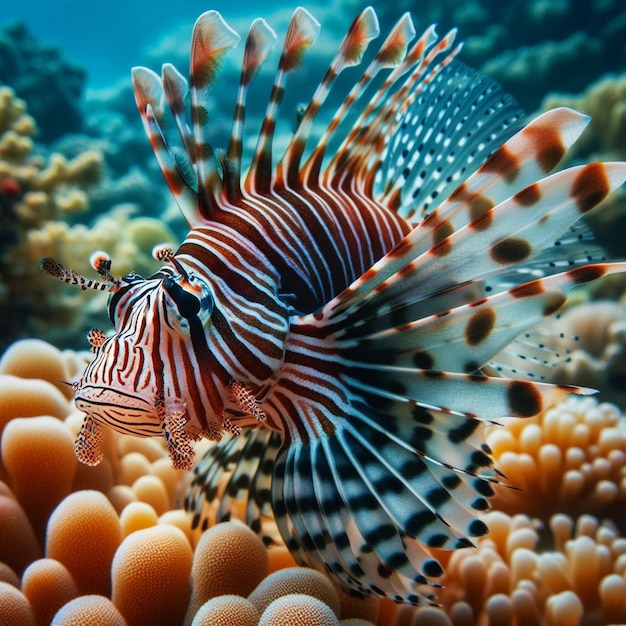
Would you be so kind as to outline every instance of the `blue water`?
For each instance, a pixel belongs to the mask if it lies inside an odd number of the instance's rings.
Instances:
[[[186,47],[193,22],[202,12],[211,9],[219,10],[229,23],[235,22],[242,35],[245,23],[258,16],[265,17],[275,26],[277,14],[288,7],[292,9],[300,3],[318,18],[326,31],[338,32],[339,26],[344,28],[361,9],[371,3],[378,11],[383,27],[409,9],[421,30],[432,21],[439,22],[441,31],[459,25],[460,36],[471,44],[472,53],[467,58],[472,66],[481,67],[494,54],[509,49],[515,54],[523,46],[532,46],[545,41],[563,41],[576,32],[582,33],[593,45],[605,48],[604,55],[592,49],[581,51],[580,58],[557,74],[564,81],[547,79],[545,92],[551,88],[574,92],[587,85],[587,76],[599,76],[605,71],[622,71],[626,65],[626,54],[623,43],[626,33],[626,3],[622,0],[468,0],[406,0],[370,2],[365,0],[179,0],[166,2],[162,0],[99,0],[1,0],[0,5],[0,28],[14,20],[23,20],[36,40],[59,47],[63,57],[86,68],[89,88],[105,87],[128,75],[131,66],[168,60],[155,57],[153,50],[169,36],[179,34],[180,47]]]
[[[33,36],[41,42],[58,47],[64,58],[87,69],[89,87],[103,87],[129,75],[130,66],[144,63],[150,49],[164,37],[185,27],[191,28],[196,18],[204,11],[214,9],[220,11],[227,19],[245,14],[252,18],[284,6],[296,6],[287,0],[238,0],[234,2],[226,0],[177,0],[173,2],[158,2],[117,0],[98,1],[70,0],[21,0],[17,1],[3,0],[0,4],[0,28],[15,20],[24,22]]]

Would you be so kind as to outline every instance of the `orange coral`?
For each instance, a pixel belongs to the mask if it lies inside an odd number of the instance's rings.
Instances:
[[[5,582],[0,582],[0,623],[4,626],[37,626],[33,612],[28,601],[20,590]]]
[[[546,521],[555,513],[566,512],[575,516],[585,513],[605,515],[622,510],[626,500],[626,429],[617,406],[598,402],[592,398],[569,398],[533,420],[507,422],[506,427],[493,429],[487,436],[487,441],[493,451],[497,466],[508,478],[509,483],[518,489],[514,490],[497,486],[493,507],[512,514],[522,512]],[[613,517],[619,521],[619,515]]]
[[[268,573],[268,559],[266,549],[262,541],[252,530],[240,523],[234,522],[227,522],[214,526],[203,533],[196,547],[193,563],[192,576],[192,593],[184,624],[190,624],[196,612],[202,604],[215,597],[228,594],[247,596]]]
[[[243,597],[234,595],[223,595],[211,599],[203,604],[195,614],[191,626],[231,626],[236,623],[239,626],[258,626],[260,616],[256,608],[253,604]]]
[[[498,489],[495,505],[532,512],[537,500],[537,514],[543,516],[545,527],[525,516],[510,517],[497,511],[484,516],[492,532],[478,543],[478,549],[460,550],[442,559],[446,572],[438,598],[445,608],[399,606],[373,598],[360,600],[336,591],[321,572],[296,567],[283,544],[266,549],[257,535],[238,522],[219,523],[202,534],[190,529],[190,516],[177,507],[185,489],[185,473],[171,469],[162,443],[107,433],[105,469],[80,467],[68,489],[74,492],[61,501],[48,520],[48,560],[43,559],[28,518],[8,485],[0,483],[0,580],[15,588],[24,569],[21,591],[9,596],[32,617],[39,616],[38,601],[50,589],[51,607],[58,608],[60,595],[74,577],[79,594],[98,593],[97,597],[83,595],[63,605],[51,623],[120,626],[163,622],[173,611],[172,624],[232,624],[235,614],[240,624],[253,623],[329,623],[350,626],[407,626],[418,623],[422,626],[516,623],[539,626],[583,620],[599,624],[626,622],[626,542],[610,524],[601,524],[590,515],[577,516],[583,508],[610,515],[618,523],[623,502],[625,448],[623,416],[611,405],[573,399],[562,403],[537,420],[515,421],[488,434],[497,459],[512,483],[527,490]],[[65,420],[35,415],[22,420],[8,408],[8,442],[16,426],[41,424],[66,431],[65,445],[73,440],[81,417],[61,398]],[[48,382],[36,379],[12,378],[22,382],[15,407],[45,406],[58,391]],[[53,445],[38,458],[39,467],[60,458]],[[562,498],[573,483],[583,485],[578,498]],[[546,516],[546,499],[557,510],[571,513]],[[46,390],[29,405],[29,388]],[[537,550],[550,536],[555,545],[551,551]],[[55,586],[46,572],[62,568]],[[99,591],[84,588],[89,579],[99,581]],[[562,463],[551,463],[554,448],[561,451]],[[113,570],[116,583],[112,594],[109,578]],[[0,386],[0,412],[5,389]],[[150,502],[159,502],[160,516]],[[101,491],[80,490],[87,485]]]
[[[48,626],[57,611],[65,604],[79,595],[78,587],[69,571],[63,564],[56,560],[44,558],[37,560],[30,564],[24,572],[21,585],[22,591],[32,607],[38,626]]]
[[[136,531],[127,536],[117,550],[111,567],[112,587],[112,601],[128,622],[134,626],[158,625],[163,626],[180,626],[187,607],[190,588],[190,575],[193,557],[192,549],[186,537],[179,529],[164,524]]]
[[[39,379],[47,381],[58,388],[66,398],[70,399],[73,395],[73,388],[66,383],[71,379],[71,374],[61,351],[47,342],[37,339],[25,339],[13,343],[4,353],[0,359],[0,374],[7,374],[26,379]]]
[[[283,596],[297,594],[305,594],[316,598],[330,608],[337,617],[340,615],[340,604],[337,591],[328,578],[319,572],[311,569],[300,567],[293,567],[277,571],[263,579],[248,598],[262,615],[271,603]]]
[[[110,575],[113,556],[122,539],[118,515],[111,504],[101,492],[87,490],[72,493],[59,504],[50,517],[48,525],[46,543],[46,556],[58,560],[66,566],[74,578],[82,594],[99,594],[109,596],[111,588]]]
[[[34,560],[41,556],[41,550],[29,520],[23,509],[9,491],[10,495],[0,495],[0,560],[14,570],[20,576],[24,569]]]
[[[96,595],[86,595],[75,599],[64,605],[56,614],[51,622],[51,626],[128,626],[126,621],[115,606],[107,597]]]
[[[312,596],[304,594],[289,594],[280,597],[273,601],[264,611],[259,621],[259,626],[283,626],[287,624],[294,626],[339,626],[339,621],[334,611],[320,600]]]
[[[48,415],[62,419],[69,413],[70,406],[64,395],[53,385],[46,381],[36,379],[30,380],[7,374],[0,374],[0,435],[7,422],[16,417],[26,417]]]
[[[120,515],[120,521],[122,536],[125,537],[138,530],[151,527],[157,525],[158,517],[153,507],[144,502],[131,502],[123,509]]]
[[[6,426],[2,435],[2,460],[9,474],[15,495],[27,514],[37,535],[43,543],[48,517],[56,505],[71,491],[77,465],[72,437],[61,421],[52,417],[44,416],[14,419]]]

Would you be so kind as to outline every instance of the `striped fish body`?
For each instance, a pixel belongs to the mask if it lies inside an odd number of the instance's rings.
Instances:
[[[94,332],[95,358],[76,385],[75,404],[87,414],[75,447],[82,462],[98,463],[102,425],[143,436],[163,434],[175,467],[193,468],[193,441],[201,436],[219,441],[194,468],[195,478],[186,502],[197,524],[206,524],[202,506],[220,496],[216,519],[228,519],[233,498],[247,498],[247,522],[260,533],[262,516],[273,514],[282,537],[298,562],[327,572],[352,594],[380,595],[415,604],[432,602],[442,568],[428,550],[464,548],[488,530],[476,513],[485,510],[499,476],[483,438],[483,426],[505,416],[530,417],[569,393],[590,393],[584,388],[555,386],[541,381],[562,358],[551,348],[551,338],[530,327],[559,310],[572,287],[626,268],[625,263],[607,263],[581,218],[626,179],[625,163],[597,163],[550,174],[589,121],[570,109],[551,110],[522,127],[520,112],[511,98],[458,62],[453,31],[438,41],[431,27],[418,39],[408,14],[399,19],[310,150],[306,141],[337,75],[360,62],[370,41],[379,34],[375,12],[369,7],[353,22],[278,163],[273,164],[273,136],[287,75],[297,69],[320,26],[303,8],[295,11],[284,41],[266,113],[246,176],[241,177],[246,91],[274,44],[275,34],[263,20],[255,20],[246,39],[230,143],[224,155],[216,154],[208,138],[209,92],[223,56],[239,39],[216,11],[201,15],[193,32],[189,82],[171,65],[164,64],[161,77],[143,67],[133,70],[135,95],[145,128],[167,182],[191,229],[179,249],[156,251],[165,264],[152,278],[111,276],[109,259],[95,259],[101,282],[82,278],[49,258],[42,261],[43,269],[67,282],[112,291],[108,309],[116,331],[109,337]]]

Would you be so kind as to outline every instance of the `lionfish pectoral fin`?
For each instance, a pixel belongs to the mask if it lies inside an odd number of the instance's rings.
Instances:
[[[74,443],[74,448],[75,454],[79,461],[88,466],[96,466],[102,461],[103,455],[101,450],[102,440],[102,428],[92,417],[87,416],[84,420]]]
[[[185,403],[177,399],[169,399],[165,401],[164,414],[164,418],[162,422],[163,434],[172,464],[175,469],[191,470],[193,466],[195,458],[195,453],[191,442],[198,440],[198,436],[191,433],[185,429],[188,420]]]
[[[185,501],[185,509],[193,513],[192,527],[205,529],[212,523],[230,520],[233,514],[233,506],[236,501],[245,500],[246,523],[256,532],[261,534],[265,543],[269,544],[274,541],[270,535],[263,535],[262,520],[272,515],[271,496],[272,470],[281,442],[280,434],[267,428],[246,428],[240,436],[225,436],[207,451],[194,468],[194,478]],[[216,509],[214,505],[216,500],[220,502]]]
[[[592,393],[588,389],[492,378],[476,374],[449,373],[395,364],[395,353],[404,349],[401,340],[386,353],[377,346],[342,337],[340,322],[310,315],[301,317],[292,326],[282,374],[265,403],[285,417],[285,442],[275,462],[272,501],[277,525],[288,547],[298,562],[331,573],[344,588],[366,595],[379,594],[416,604],[433,603],[433,593],[443,569],[429,549],[454,549],[473,545],[473,540],[488,531],[479,514],[488,509],[493,485],[503,478],[495,468],[484,440],[484,427],[505,416],[532,417],[570,393]],[[345,320],[359,329],[359,316]]]

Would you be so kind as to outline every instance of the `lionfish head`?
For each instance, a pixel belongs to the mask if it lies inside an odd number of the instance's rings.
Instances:
[[[42,259],[41,268],[63,281],[83,288],[109,291],[108,315],[116,331],[107,336],[102,330],[91,328],[87,338],[95,355],[79,379],[73,383],[75,406],[87,415],[75,445],[77,455],[81,461],[93,466],[101,460],[100,446],[101,440],[100,425],[106,425],[121,433],[143,436],[165,435],[174,446],[176,426],[184,426],[189,419],[185,403],[172,389],[169,376],[163,374],[167,364],[159,352],[162,346],[155,342],[154,326],[157,302],[160,323],[164,329],[163,337],[169,334],[176,337],[183,345],[190,340],[193,327],[205,328],[209,326],[214,303],[208,282],[187,269],[177,260],[169,247],[162,245],[153,248],[154,259],[168,263],[148,280],[133,272],[123,277],[115,277],[110,273],[111,261],[106,253],[96,251],[89,260],[100,276],[101,280],[90,279],[75,273],[49,257]],[[174,462],[187,468],[192,452],[186,449],[187,456]],[[177,363],[184,369],[184,358]]]

